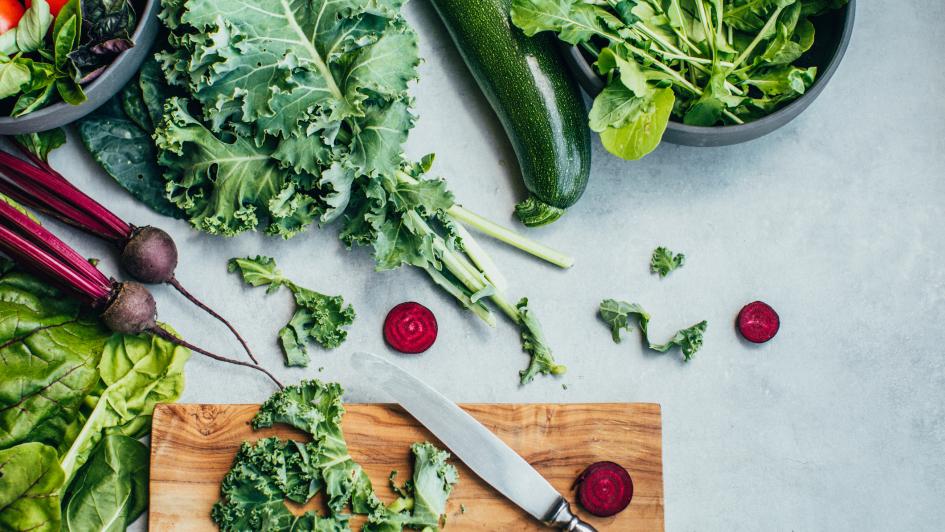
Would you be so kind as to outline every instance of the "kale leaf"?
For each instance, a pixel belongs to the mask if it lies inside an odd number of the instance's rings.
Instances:
[[[650,342],[648,334],[648,326],[651,316],[639,304],[607,299],[600,304],[599,313],[600,317],[611,329],[613,339],[616,344],[621,341],[621,330],[632,331],[632,319],[637,318],[643,339],[651,350],[663,353],[676,346],[680,347],[686,362],[690,361],[698,350],[702,347],[704,333],[707,327],[707,322],[703,321],[685,329],[680,330],[667,342],[663,344],[657,344]]]
[[[286,286],[293,294],[296,304],[296,309],[288,324],[279,331],[280,341],[288,366],[307,366],[310,360],[304,343],[310,338],[326,349],[336,348],[344,342],[348,332],[343,328],[352,324],[355,318],[355,310],[349,305],[345,305],[342,296],[328,296],[300,286],[287,278],[278,270],[274,259],[270,257],[258,256],[254,258],[231,259],[228,265],[229,272],[239,271],[244,281],[253,286],[268,285],[267,293],[273,293],[281,286]]]
[[[666,277],[669,273],[681,267],[685,264],[685,255],[681,253],[675,254],[666,248],[661,246],[656,248],[653,252],[650,264],[650,271],[662,277]]]

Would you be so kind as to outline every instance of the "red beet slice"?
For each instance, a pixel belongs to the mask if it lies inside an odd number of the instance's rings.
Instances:
[[[622,511],[630,504],[633,493],[633,482],[628,472],[621,465],[607,461],[601,461],[588,466],[578,478],[576,482],[578,501],[582,507],[595,516],[606,517],[614,515]]]
[[[778,315],[773,308],[761,301],[755,301],[743,307],[739,313],[737,319],[737,327],[743,337],[749,341],[756,343],[764,343],[772,339],[778,332],[780,325],[780,320]]]
[[[422,353],[431,347],[436,340],[438,330],[436,318],[428,308],[416,302],[404,302],[391,309],[386,317],[384,325],[384,336],[387,343],[394,349],[402,353],[411,354]]]

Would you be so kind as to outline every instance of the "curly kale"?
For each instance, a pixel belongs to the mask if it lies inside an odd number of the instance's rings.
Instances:
[[[243,444],[221,486],[222,498],[212,509],[212,519],[225,531],[261,530],[268,531],[313,530],[331,532],[348,530],[349,511],[369,518],[362,530],[378,532],[398,532],[406,528],[424,528],[437,529],[445,511],[446,502],[458,477],[455,467],[447,463],[449,454],[428,443],[416,443],[411,448],[415,461],[413,478],[397,494],[401,497],[386,507],[376,495],[367,474],[350,456],[341,427],[344,410],[341,399],[343,391],[338,384],[303,380],[299,385],[287,387],[269,398],[251,422],[254,429],[269,427],[276,423],[286,424],[312,435],[311,442],[282,441],[274,437]],[[329,515],[321,516],[312,510],[296,517],[285,505],[286,500],[303,505],[322,490],[326,496]]]
[[[657,274],[662,278],[665,277],[671,272],[681,267],[685,264],[685,255],[681,253],[675,254],[666,248],[661,246],[656,248],[653,252],[650,264],[650,272]]]
[[[279,335],[280,341],[288,366],[308,366],[309,358],[305,345],[306,340],[310,338],[326,349],[332,349],[341,345],[347,337],[347,331],[343,328],[352,324],[355,318],[355,310],[349,305],[345,305],[342,296],[328,296],[300,286],[287,278],[278,270],[274,259],[270,257],[258,256],[254,258],[231,259],[228,264],[229,272],[239,271],[244,281],[253,286],[268,285],[267,293],[273,293],[281,286],[285,286],[293,293],[296,304],[296,310],[287,325],[280,330]]]

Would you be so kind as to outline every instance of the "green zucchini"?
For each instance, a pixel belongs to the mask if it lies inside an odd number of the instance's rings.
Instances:
[[[434,5],[467,65],[499,118],[516,153],[524,182],[531,196],[516,206],[516,215],[528,226],[544,225],[556,220],[581,197],[587,184],[590,167],[590,134],[585,106],[579,88],[560,61],[552,36],[545,33],[528,38],[509,19],[510,0],[432,0]]]

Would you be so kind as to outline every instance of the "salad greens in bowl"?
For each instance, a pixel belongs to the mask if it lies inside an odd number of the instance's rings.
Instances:
[[[655,149],[662,139],[685,145],[715,146],[739,143],[770,133],[796,117],[815,99],[838,66],[852,34],[855,0],[512,0],[511,21],[528,35],[550,30],[569,48],[564,56],[584,89],[595,99],[589,114],[589,128],[599,133],[604,147],[615,155],[629,160],[639,159]]]
[[[0,0],[0,134],[20,134],[46,130],[61,126],[84,116],[112,97],[134,74],[146,56],[158,32],[156,16],[159,0],[22,0]]]

